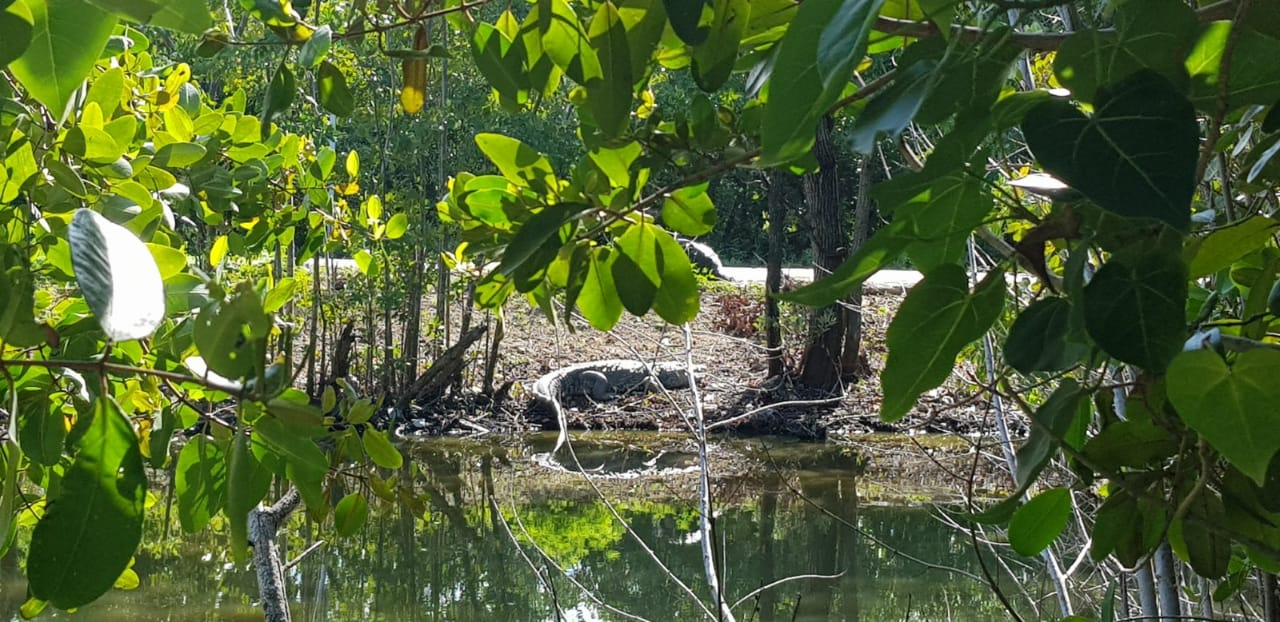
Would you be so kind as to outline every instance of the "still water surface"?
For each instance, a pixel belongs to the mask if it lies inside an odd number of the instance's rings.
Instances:
[[[367,528],[357,537],[335,538],[330,527],[309,527],[299,521],[286,528],[290,558],[319,538],[327,543],[287,572],[297,621],[579,621],[641,619],[664,621],[704,619],[698,604],[662,571],[663,565],[706,602],[702,568],[691,454],[652,434],[577,440],[580,463],[596,472],[596,482],[634,532],[629,534],[578,473],[559,471],[546,455],[551,439],[543,437],[484,442],[424,441],[405,448],[416,468],[400,475],[417,509],[375,501]],[[849,452],[818,445],[782,444],[771,449],[769,467],[738,467],[739,475],[716,481],[717,525],[726,595],[731,603],[779,579],[804,575],[831,577],[791,580],[747,599],[734,610],[739,620],[817,622],[867,620],[993,620],[1006,618],[992,594],[971,576],[979,572],[966,537],[942,524],[931,507],[860,502],[857,492],[859,466]],[[260,620],[253,572],[230,561],[222,528],[191,536],[177,535],[176,521],[164,540],[164,502],[154,506],[135,568],[143,583],[136,591],[115,591],[74,615],[47,613],[42,619],[72,619],[84,622],[139,620]],[[0,560],[0,611],[16,612],[25,592],[16,558]],[[732,463],[739,448],[727,443],[718,451]],[[931,569],[912,558],[956,570]]]

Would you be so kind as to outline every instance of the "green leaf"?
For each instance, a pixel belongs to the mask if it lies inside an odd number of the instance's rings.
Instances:
[[[617,238],[615,244],[619,252],[612,264],[613,279],[614,285],[621,285],[616,292],[624,307],[633,314],[639,316],[645,314],[652,306],[654,298],[661,283],[663,268],[659,263],[659,249],[656,239],[658,228],[648,223],[641,222],[629,226],[625,233]]]
[[[472,55],[477,68],[498,94],[501,102],[510,109],[519,109],[528,102],[528,82],[524,72],[525,54],[522,40],[515,41],[502,31],[489,24],[482,22],[477,24],[471,40]],[[510,14],[509,10],[503,15],[504,19]]]
[[[265,313],[254,289],[250,287],[242,287],[235,297],[225,302],[204,307],[196,318],[192,331],[193,342],[210,370],[228,379],[235,380],[251,377],[262,360],[264,343],[271,326],[270,318]]]
[[[1264,482],[1270,461],[1280,448],[1280,412],[1275,407],[1280,401],[1280,385],[1275,382],[1276,370],[1280,368],[1280,350],[1256,349],[1240,353],[1231,367],[1213,350],[1198,350],[1180,353],[1170,364],[1167,377],[1169,399],[1187,425],[1205,438],[1225,459],[1260,485]]]
[[[1153,371],[1161,371],[1181,349],[1186,336],[1187,273],[1179,257],[1170,253],[1152,252],[1136,256],[1115,256],[1103,266],[1085,288],[1083,306],[1085,325],[1089,335],[1106,353],[1122,361]]]
[[[225,512],[230,530],[231,546],[234,558],[239,561],[246,558],[248,541],[247,522],[247,515],[265,496],[269,490],[273,475],[255,456],[250,449],[250,437],[242,432],[237,432],[232,442],[229,460],[226,490],[226,505]]]
[[[729,77],[737,60],[739,45],[750,18],[751,4],[750,0],[711,0],[714,16],[710,21],[706,39],[693,48],[691,66],[694,79],[703,91],[713,92],[719,89]]]
[[[761,124],[762,165],[774,165],[791,161],[807,153],[813,145],[817,123],[839,96],[851,77],[854,66],[862,57],[870,31],[883,0],[807,0],[802,3],[782,40],[768,85],[769,101]]]
[[[68,234],[77,283],[107,336],[116,341],[139,339],[150,335],[164,318],[165,304],[163,283],[155,261],[144,243],[128,230],[87,209],[80,209],[74,215]]]
[[[898,257],[910,241],[902,235],[903,226],[895,223],[881,229],[859,247],[852,256],[826,277],[792,291],[776,295],[779,299],[815,307],[824,307],[844,298],[862,286],[863,282]]]
[[[692,265],[683,247],[671,236],[664,231],[655,227],[659,254],[658,261],[661,272],[661,284],[654,297],[652,308],[662,319],[673,325],[680,325],[693,320],[700,310],[700,300],[699,289]]]
[[[361,493],[352,493],[340,500],[334,510],[335,529],[340,536],[349,537],[359,533],[366,523],[369,512],[368,502]]]
[[[556,190],[557,185],[554,171],[548,157],[517,139],[498,134],[480,133],[475,136],[475,140],[482,153],[492,161],[507,180],[514,184],[531,188],[537,192],[546,193]]]
[[[921,271],[927,272],[936,266],[946,263],[958,263],[964,258],[969,238],[974,228],[982,224],[994,206],[994,198],[981,180],[961,169],[951,170],[941,176],[927,167],[923,172],[902,175],[877,186],[872,193],[877,200],[881,210],[893,214],[895,225],[906,227],[913,241],[907,250],[909,256]]]
[[[596,77],[587,76],[583,86],[587,89],[589,107],[596,124],[607,138],[616,138],[624,132],[629,124],[634,80],[631,73],[630,47],[627,40],[626,27],[612,1],[601,4],[589,26],[588,38],[600,66],[600,75]]]
[[[263,300],[263,306],[262,308],[265,313],[274,313],[284,307],[292,298],[294,293],[297,288],[297,281],[291,277],[287,277],[280,280],[266,295]]]
[[[1048,547],[1062,532],[1070,518],[1072,507],[1070,490],[1064,488],[1052,488],[1033,498],[1015,512],[1010,522],[1008,533],[1009,541],[1013,549],[1020,554],[1028,557],[1036,555]]]
[[[265,99],[261,116],[260,137],[265,142],[269,136],[274,119],[291,105],[296,95],[297,90],[295,77],[286,65],[281,64],[270,81]]]
[[[1234,45],[1231,57],[1226,108],[1228,112],[1247,105],[1268,105],[1280,98],[1280,64],[1273,61],[1280,55],[1280,40],[1247,27],[1242,28],[1238,33],[1232,33],[1232,21],[1219,21],[1207,25],[1187,59],[1186,68],[1191,76],[1191,99],[1198,109],[1212,112],[1217,110],[1220,90],[1222,59],[1228,45]]]
[[[1080,407],[1087,394],[1073,378],[1064,380],[1054,392],[1032,415],[1032,426],[1027,440],[1017,451],[1017,471],[1014,482],[1023,490],[1033,482],[1055,454],[1071,428],[1080,416]]]
[[[566,0],[537,0],[537,30],[541,35],[542,45],[545,52],[552,60],[570,79],[579,84],[585,86],[589,80],[598,80],[604,76],[600,61],[581,26],[577,16]]]
[[[872,99],[861,114],[857,115],[849,137],[851,148],[857,153],[870,154],[874,150],[877,137],[881,132],[896,138],[914,119],[934,85],[936,62],[924,60],[900,69],[892,85]]]
[[[178,516],[184,530],[188,533],[194,533],[203,529],[212,517],[222,509],[225,498],[227,479],[225,452],[218,444],[202,434],[188,442],[179,455],[174,476],[175,493],[178,501]]]
[[[545,259],[548,264],[561,243],[560,229],[577,215],[581,207],[575,204],[562,203],[549,206],[534,215],[522,225],[503,253],[499,268],[500,273],[510,276],[514,274],[526,264],[537,259]],[[545,267],[544,264],[536,266],[530,272]]]
[[[1198,575],[1212,579],[1223,579],[1227,574],[1232,556],[1231,538],[1211,527],[1224,524],[1228,521],[1222,499],[1209,490],[1202,490],[1188,503],[1188,517],[1176,517],[1169,530],[1169,541],[1174,552],[1181,558],[1189,563]]]
[[[681,188],[671,193],[663,202],[661,214],[663,223],[668,227],[684,235],[691,236],[703,235],[712,231],[717,221],[715,207],[706,192],[708,184],[704,183]]]
[[[207,4],[201,0],[89,0],[90,3],[110,12],[118,14],[138,23],[149,24],[170,30],[176,30],[191,34],[200,34],[211,27],[212,22]]]
[[[89,127],[79,126],[69,130],[66,134],[63,145],[66,151],[91,164],[109,164],[119,159],[123,154],[125,149],[117,144],[110,134],[100,129]]]
[[[332,41],[332,31],[328,24],[317,28],[310,38],[304,43],[299,52],[298,64],[305,68],[316,68],[321,62],[326,60]]]
[[[263,416],[255,422],[253,434],[261,440],[275,454],[283,459],[288,469],[290,479],[301,483],[322,481],[328,470],[328,460],[313,440],[302,430],[294,426],[290,426],[270,416]]]
[[[188,167],[202,160],[206,153],[205,147],[194,143],[171,143],[160,148],[151,163],[151,165],[172,168],[183,168]]]
[[[408,218],[405,213],[401,212],[393,215],[389,218],[386,225],[385,234],[386,239],[391,240],[395,240],[404,236],[408,229]]]
[[[72,93],[79,88],[103,50],[116,25],[115,17],[92,6],[81,0],[19,0],[31,14],[33,24],[31,41],[24,54],[8,66],[15,77],[27,88],[28,92],[56,117],[61,116]]]
[[[349,89],[344,75],[338,67],[326,60],[321,62],[317,74],[319,102],[324,109],[340,117],[350,116],[355,111],[355,100]]]
[[[1010,328],[1003,350],[1007,363],[1023,374],[1045,371],[1058,371],[1070,368],[1090,352],[1090,346],[1068,299],[1059,297],[1050,297],[1035,302],[1021,312]]]
[[[1005,287],[1003,271],[992,271],[970,294],[967,273],[956,265],[943,265],[929,272],[903,301],[887,332],[888,358],[882,377],[884,396],[881,407],[881,418],[892,423],[908,413],[922,393],[940,385],[952,371],[956,357],[962,348],[980,337],[993,323],[1002,309]]]
[[[662,0],[672,28],[680,39],[690,46],[698,46],[708,37],[709,29],[700,25],[705,6],[709,0]]]
[[[0,11],[0,69],[4,68],[12,61],[22,56],[31,41],[33,33],[33,16],[24,3],[15,3]]]
[[[365,429],[361,437],[364,449],[372,461],[379,467],[390,469],[399,469],[403,463],[403,457],[383,432],[370,427]]]
[[[1177,0],[1127,0],[1116,4],[1114,29],[1104,31],[1088,30],[1078,31],[1065,41],[1055,57],[1054,72],[1059,81],[1070,90],[1077,100],[1092,102],[1099,87],[1119,81],[1144,68],[1153,70],[1174,81],[1186,81],[1183,60],[1194,41],[1198,28],[1195,12],[1191,7]]]
[[[154,260],[162,280],[168,280],[172,277],[178,275],[186,266],[187,256],[179,249],[164,245],[147,243],[147,248]]]
[[[1188,277],[1194,280],[1216,273],[1231,266],[1235,261],[1256,250],[1265,243],[1270,240],[1280,226],[1280,222],[1266,216],[1254,216],[1225,228],[1216,230],[1189,249],[1195,252],[1190,258],[1188,269]]]
[[[1148,419],[1133,419],[1110,424],[1085,444],[1082,451],[1092,464],[1107,471],[1117,471],[1124,467],[1141,468],[1160,461],[1174,454],[1177,450],[1177,440],[1171,436],[1169,432],[1157,426]]]
[[[73,461],[63,477],[60,493],[46,506],[47,511],[34,528],[27,560],[27,572],[30,594],[63,609],[79,608],[104,594],[127,567],[141,539],[147,480],[134,429],[111,398],[101,397],[96,401],[92,418],[85,426]]]
[[[598,330],[607,331],[615,325],[621,316],[623,307],[612,274],[612,267],[616,254],[602,248],[595,248],[590,254],[586,277],[576,301],[579,309],[590,324]]]
[[[1043,102],[1029,111],[1021,124],[1029,146],[1042,166],[1105,209],[1123,216],[1157,218],[1184,232],[1190,221],[1190,202],[1196,185],[1195,174],[1199,143],[1199,126],[1192,106],[1166,78],[1145,69],[1099,92],[1094,116],[1088,117],[1068,102],[1060,99]]]

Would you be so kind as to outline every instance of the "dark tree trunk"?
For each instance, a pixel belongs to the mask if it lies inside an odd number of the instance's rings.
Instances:
[[[828,114],[819,124],[813,153],[819,165],[819,171],[804,177],[804,190],[810,224],[814,264],[814,278],[819,279],[829,274],[848,258],[847,238],[839,193],[838,161],[832,134],[834,121]],[[813,310],[810,320],[810,335],[803,359],[799,383],[805,386],[832,390],[840,384],[842,373],[841,357],[845,339],[845,316],[839,305]]]
[[[787,173],[774,170],[769,172],[767,201],[768,205],[768,244],[766,289],[767,295],[765,299],[765,324],[768,370],[768,376],[772,378],[780,377],[785,373],[779,304],[777,299],[772,295],[780,292],[782,283],[782,263],[784,250],[786,223],[795,178]]]
[[[870,373],[869,366],[862,354],[860,348],[862,333],[862,292],[860,287],[846,299],[850,306],[845,308],[844,317],[846,329],[841,362],[842,379],[849,381],[864,377]],[[867,193],[871,183],[870,166],[865,158],[858,162],[856,198],[854,206],[854,226],[848,249],[849,255],[858,250],[869,236],[872,215],[871,204]]]

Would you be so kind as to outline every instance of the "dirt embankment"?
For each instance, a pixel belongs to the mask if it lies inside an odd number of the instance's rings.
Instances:
[[[969,434],[991,429],[992,410],[971,380],[974,371],[963,363],[942,387],[926,394],[906,419],[887,425],[877,417],[881,396],[878,376],[886,360],[885,331],[903,295],[902,290],[866,294],[864,298],[862,351],[873,373],[845,387],[843,395],[805,389],[784,378],[768,378],[762,326],[763,298],[760,286],[716,283],[704,290],[701,313],[691,327],[692,362],[703,367],[699,385],[705,419],[714,430],[742,434],[777,434],[806,439],[847,438],[870,433]],[[535,404],[531,387],[539,376],[568,365],[602,359],[626,358],[653,361],[684,361],[685,341],[682,329],[667,325],[654,315],[638,318],[626,314],[613,331],[597,332],[579,318],[572,321],[575,330],[552,324],[539,312],[518,299],[506,309],[505,336],[498,351],[497,384],[512,382],[504,397],[495,403],[482,396],[466,393],[431,404],[413,414],[420,419],[418,427],[428,433],[469,433],[485,430],[515,431],[556,427],[551,413]],[[570,428],[597,430],[640,429],[670,431],[688,430],[692,402],[690,390],[677,390],[666,394],[637,392],[599,403],[584,397],[565,399],[566,413]],[[798,361],[808,310],[784,305],[783,324],[789,347],[786,358],[792,368]],[[486,342],[473,347],[466,384],[479,385]]]

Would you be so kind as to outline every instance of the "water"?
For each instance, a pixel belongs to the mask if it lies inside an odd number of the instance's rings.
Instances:
[[[327,543],[287,572],[295,620],[479,621],[624,620],[625,613],[653,621],[702,620],[700,605],[662,569],[662,565],[706,603],[710,600],[704,585],[696,506],[696,476],[687,470],[693,459],[687,448],[657,435],[625,435],[578,441],[579,458],[635,535],[629,534],[579,475],[544,453],[550,449],[549,437],[482,443],[434,440],[408,447],[416,473],[401,472],[409,504],[374,503],[368,526],[359,536],[338,540],[328,526],[315,529],[298,520],[284,529],[290,558],[319,538]],[[971,576],[979,572],[966,536],[942,524],[930,507],[871,504],[857,496],[859,462],[850,452],[827,446],[787,444],[773,447],[763,462],[758,443],[717,450],[718,470],[739,474],[716,482],[718,544],[727,597],[739,620],[767,621],[940,620],[993,620],[1007,617],[990,591]],[[253,572],[231,562],[222,524],[195,536],[177,535],[176,517],[168,539],[163,538],[163,504],[153,509],[135,567],[143,584],[135,591],[114,591],[74,615],[78,621],[139,620],[260,620]],[[0,611],[16,612],[26,592],[13,555],[0,562]],[[752,597],[749,593],[766,584],[797,575],[812,577],[788,581]],[[928,567],[912,559],[955,568],[951,571]],[[46,618],[70,618],[63,612]]]

